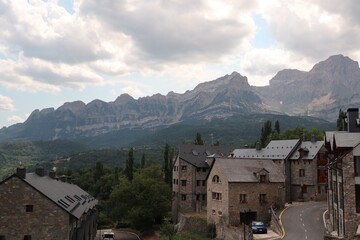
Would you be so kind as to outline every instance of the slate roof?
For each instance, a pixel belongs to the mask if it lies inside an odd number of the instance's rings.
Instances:
[[[83,214],[94,208],[98,201],[78,186],[74,184],[72,184],[51,178],[47,176],[42,177],[34,173],[27,173],[25,179],[19,178],[23,180],[31,186],[37,190],[56,204],[61,208],[79,220]]]
[[[233,147],[221,146],[196,145],[187,144],[183,144],[179,146],[179,158],[188,162],[196,167],[209,168],[209,165],[205,162],[206,158],[211,157],[226,157],[230,155],[230,154],[234,149]]]
[[[239,158],[250,158],[265,159],[269,159],[278,160],[285,159],[291,154],[294,149],[298,144],[300,140],[299,139],[296,139],[292,140],[272,140],[266,147],[259,150],[247,148],[241,149],[236,149],[233,151],[234,157]]]
[[[330,131],[325,133],[325,141],[329,143],[330,143],[331,149],[334,150],[334,143],[335,143],[337,148],[353,148],[359,144],[360,142],[360,133],[358,132],[337,131]]]
[[[322,148],[324,145],[324,141],[318,141],[314,142],[308,141],[303,141],[294,152],[289,159],[293,160],[298,159],[299,159],[300,156],[299,151],[302,147],[303,150],[308,150],[308,153],[303,156],[302,159],[310,160],[314,159],[314,158]]]
[[[217,165],[222,170],[223,175],[227,177],[228,182],[259,182],[259,180],[254,173],[257,173],[264,169],[268,171],[269,181],[272,182],[285,182],[285,177],[281,166],[268,159],[250,159],[228,158],[217,158],[215,161],[214,166]]]

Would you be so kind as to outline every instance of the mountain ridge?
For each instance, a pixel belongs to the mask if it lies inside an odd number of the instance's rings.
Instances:
[[[145,129],[164,127],[190,120],[210,121],[214,119],[224,119],[235,115],[245,116],[255,113],[266,114],[270,113],[275,114],[295,115],[319,117],[333,122],[340,108],[352,107],[360,105],[360,71],[358,62],[342,55],[335,55],[314,65],[310,71],[303,71],[295,69],[285,69],[280,71],[269,81],[269,85],[261,87],[251,86],[246,77],[235,71],[211,81],[200,83],[193,90],[189,90],[182,94],[170,91],[167,95],[157,94],[136,99],[128,94],[122,94],[113,101],[107,102],[97,99],[86,104],[81,101],[67,102],[57,108],[49,108],[33,111],[24,123],[14,125],[0,130],[0,140],[29,139],[69,139],[96,136],[122,129],[140,128]]]

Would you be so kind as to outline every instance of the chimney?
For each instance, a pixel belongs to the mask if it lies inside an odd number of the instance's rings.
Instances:
[[[67,176],[63,175],[61,176],[60,177],[60,181],[65,182],[66,182],[67,178]]]
[[[359,109],[357,108],[349,108],[347,111],[347,129],[343,129],[346,130],[349,132],[360,132],[360,128],[358,123],[359,121]]]
[[[27,178],[26,177],[26,168],[22,166],[21,166],[17,168],[16,173],[17,175],[23,179]]]
[[[317,136],[313,135],[311,137],[311,142],[314,143],[317,141],[316,137]]]
[[[41,176],[39,177],[43,177],[45,174],[44,168],[42,167],[37,167],[35,170],[36,175]]]
[[[49,173],[49,177],[53,179],[57,178],[56,177],[56,175],[55,171],[50,171]]]
[[[261,145],[258,141],[256,144],[256,150],[259,151],[261,150]]]

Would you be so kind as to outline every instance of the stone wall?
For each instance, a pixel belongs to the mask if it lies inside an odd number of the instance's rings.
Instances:
[[[13,240],[24,239],[24,235],[31,235],[33,239],[39,240],[44,239],[49,239],[60,240],[69,239],[69,234],[70,230],[69,221],[70,221],[68,213],[63,210],[55,204],[22,180],[15,176],[0,184],[0,236],[3,235],[8,240]],[[26,205],[33,205],[33,212],[26,212]]]
[[[240,223],[240,212],[256,212],[257,220],[268,222],[270,221],[270,215],[269,210],[272,205],[278,205],[283,206],[285,201],[284,192],[284,183],[262,183],[229,183],[229,209],[230,223],[234,225]],[[261,204],[259,200],[259,194],[266,194],[266,203]],[[240,194],[247,194],[247,203],[240,203]]]

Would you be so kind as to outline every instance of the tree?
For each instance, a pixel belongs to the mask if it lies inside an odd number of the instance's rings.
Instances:
[[[172,164],[173,152],[173,148],[171,148],[169,144],[167,144],[165,145],[164,156],[164,174],[165,182],[169,184],[171,187],[172,181]]]
[[[121,179],[120,183],[115,187],[110,197],[110,205],[112,208],[112,215],[113,219],[122,225],[127,225],[136,229],[151,228],[153,225],[161,223],[171,209],[172,194],[170,186],[163,181],[163,175],[161,167],[157,165],[151,165],[136,172],[134,175],[133,181],[129,181],[125,178]]]
[[[144,168],[146,163],[146,158],[144,153],[142,154],[141,163],[141,168]]]
[[[219,140],[215,140],[217,141],[212,145],[216,146],[220,146],[220,141]]]
[[[280,122],[277,120],[276,119],[275,126],[275,132],[279,134],[280,134]]]
[[[196,133],[196,136],[194,142],[195,145],[204,145],[204,142],[203,141],[200,133]]]
[[[174,238],[177,232],[177,229],[175,225],[171,223],[169,219],[165,219],[165,220],[160,229],[162,236],[164,236],[169,240],[175,239]]]
[[[337,129],[338,131],[342,131],[344,130],[343,127],[343,121],[346,116],[346,114],[347,113],[343,112],[340,108],[337,121]]]
[[[132,147],[129,152],[128,158],[126,162],[125,173],[124,171],[125,175],[129,181],[132,181],[133,177],[133,173],[134,157],[134,151]]]
[[[262,147],[265,147],[271,139],[272,129],[272,122],[268,120],[264,123],[264,124],[261,130],[261,132],[260,143]]]

